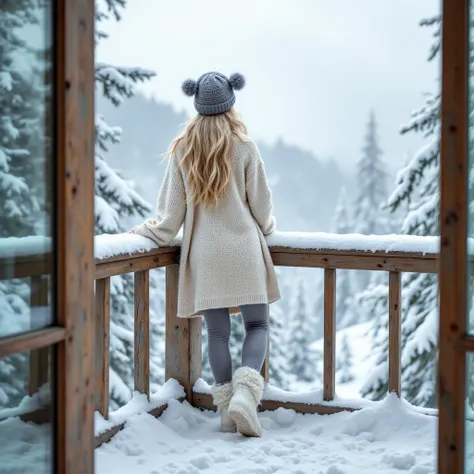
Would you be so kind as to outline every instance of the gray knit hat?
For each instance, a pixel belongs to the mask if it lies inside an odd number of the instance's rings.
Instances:
[[[223,74],[216,72],[210,72],[202,75],[197,81],[189,79],[184,82],[182,86],[183,92],[188,96],[194,96],[194,104],[195,108],[200,115],[216,115],[224,113],[231,109],[235,102],[235,97],[234,90],[241,90],[245,85],[245,77],[238,73],[232,74],[229,79]]]

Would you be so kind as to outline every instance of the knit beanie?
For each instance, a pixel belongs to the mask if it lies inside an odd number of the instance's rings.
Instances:
[[[194,105],[197,112],[201,115],[216,115],[224,113],[231,109],[235,102],[235,97],[234,90],[241,90],[245,85],[245,77],[238,73],[232,74],[229,79],[223,74],[216,72],[210,72],[202,75],[197,81],[188,78],[183,84],[182,89],[187,96],[194,96]]]

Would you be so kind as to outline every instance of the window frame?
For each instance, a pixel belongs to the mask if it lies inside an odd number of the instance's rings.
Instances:
[[[95,7],[94,0],[55,0],[53,4],[53,42],[54,96],[53,100],[54,120],[54,143],[55,189],[54,198],[56,205],[54,216],[54,257],[45,256],[55,280],[52,300],[56,322],[47,327],[29,332],[0,338],[0,358],[15,353],[50,347],[55,356],[51,384],[54,419],[54,449],[53,472],[69,474],[92,474],[94,470],[94,315],[94,225],[94,154],[95,140],[94,117],[94,81],[95,77],[94,50]]]
[[[440,165],[440,223],[439,292],[440,302],[439,325],[439,352],[437,385],[439,412],[438,441],[438,474],[463,474],[465,467],[465,401],[467,381],[466,372],[466,355],[474,350],[474,337],[467,335],[468,301],[468,258],[467,247],[469,162],[468,158],[469,68],[469,0],[444,0],[443,5],[442,54],[441,146]]]

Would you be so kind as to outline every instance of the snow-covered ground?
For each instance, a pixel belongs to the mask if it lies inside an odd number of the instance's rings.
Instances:
[[[165,413],[157,420],[146,414],[135,416],[128,422],[124,430],[116,435],[111,442],[96,449],[96,473],[101,474],[197,474],[201,473],[214,474],[268,474],[272,473],[299,474],[313,473],[332,474],[354,473],[375,474],[401,473],[422,474],[435,473],[435,463],[437,418],[416,413],[409,405],[392,395],[373,408],[365,408],[358,412],[323,416],[297,414],[291,410],[279,409],[275,412],[266,412],[260,415],[264,431],[262,439],[248,439],[238,434],[223,434],[219,432],[218,416],[210,412],[202,412],[186,403],[171,401]]]
[[[352,474],[356,473],[373,474],[434,474],[436,470],[437,417],[421,414],[407,403],[390,394],[385,400],[351,413],[347,412],[331,415],[301,415],[283,408],[260,414],[264,431],[262,439],[249,439],[237,434],[220,434],[218,415],[212,412],[204,412],[176,400],[170,400],[168,408],[158,420],[147,414],[130,414],[124,430],[115,435],[110,442],[96,449],[96,473],[101,474],[222,474],[268,474],[272,473],[291,474]],[[29,473],[41,474],[50,472],[51,460],[50,430],[48,426],[22,422],[17,418],[10,418],[0,423],[0,472],[12,474]],[[474,446],[472,442],[467,447],[468,474],[474,474]],[[474,439],[474,421],[467,425],[468,440]]]

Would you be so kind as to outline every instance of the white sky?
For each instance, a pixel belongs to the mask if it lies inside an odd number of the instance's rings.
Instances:
[[[243,73],[247,79],[247,88],[237,93],[237,107],[254,137],[272,142],[279,136],[290,142],[312,150],[320,157],[332,156],[345,166],[353,167],[359,156],[369,111],[373,107],[378,117],[381,146],[392,171],[399,167],[405,155],[418,149],[421,141],[415,137],[401,137],[397,131],[408,119],[411,111],[423,104],[423,93],[435,90],[439,64],[428,64],[426,60],[431,42],[431,30],[417,26],[420,19],[439,12],[439,0],[241,0],[232,2],[228,0],[129,0],[121,22],[107,25],[110,38],[100,45],[96,59],[124,66],[140,66],[155,70],[158,76],[142,89],[158,98],[193,113],[192,100],[183,95],[180,88],[182,81],[188,77],[196,78],[203,72],[218,70],[228,75],[235,71]]]

